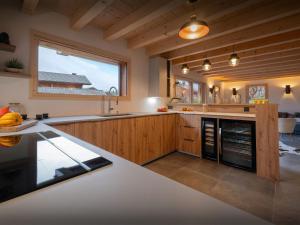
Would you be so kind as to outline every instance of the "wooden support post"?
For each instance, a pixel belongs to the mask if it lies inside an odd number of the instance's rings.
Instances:
[[[280,177],[279,158],[279,144],[278,121],[278,104],[255,104],[256,120],[256,149],[257,175],[274,181],[279,181]]]

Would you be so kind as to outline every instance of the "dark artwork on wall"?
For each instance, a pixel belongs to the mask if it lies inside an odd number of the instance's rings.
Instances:
[[[6,32],[2,32],[1,34],[0,32],[0,43],[10,44],[9,37],[9,36]]]

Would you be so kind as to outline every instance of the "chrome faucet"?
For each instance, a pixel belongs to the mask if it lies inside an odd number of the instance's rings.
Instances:
[[[113,109],[114,111],[114,109],[111,105],[111,97],[114,96],[116,96],[116,105],[118,105],[118,91],[116,87],[112,86],[112,88],[111,86],[108,92],[108,98],[109,96],[108,101],[108,113],[110,114]],[[113,93],[114,93],[116,94],[114,95]],[[114,92],[113,91],[114,89]]]

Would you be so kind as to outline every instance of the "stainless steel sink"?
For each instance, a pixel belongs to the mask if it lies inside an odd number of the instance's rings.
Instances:
[[[98,115],[101,117],[112,117],[127,116],[132,115],[134,114],[126,113],[119,113],[117,114],[108,114]]]

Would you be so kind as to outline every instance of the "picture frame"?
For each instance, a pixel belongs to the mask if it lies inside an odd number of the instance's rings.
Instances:
[[[246,101],[247,103],[251,103],[254,100],[264,100],[268,99],[268,84],[264,83],[265,84],[255,84],[247,85],[246,88]]]

